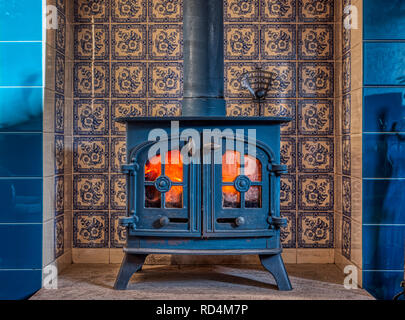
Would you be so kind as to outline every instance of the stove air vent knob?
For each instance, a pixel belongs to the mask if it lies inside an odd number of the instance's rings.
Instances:
[[[235,223],[237,226],[241,226],[241,225],[245,224],[245,220],[244,217],[239,217],[235,219]]]
[[[160,224],[163,228],[163,226],[167,226],[169,223],[169,218],[166,216],[164,216],[160,218],[159,221]]]

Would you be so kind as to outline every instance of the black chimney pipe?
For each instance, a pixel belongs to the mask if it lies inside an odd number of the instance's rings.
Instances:
[[[183,2],[183,38],[184,46],[183,50],[184,54],[184,93],[182,105],[182,116],[225,116],[226,110],[224,97],[223,52],[223,0],[187,0]]]

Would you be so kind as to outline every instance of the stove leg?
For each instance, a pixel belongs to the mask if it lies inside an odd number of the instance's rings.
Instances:
[[[272,274],[276,281],[278,287],[280,291],[286,291],[293,290],[287,273],[280,253],[275,255],[258,255],[264,268]]]
[[[126,290],[130,279],[132,275],[141,269],[147,256],[142,254],[131,254],[125,253],[121,266],[114,285],[114,290]]]

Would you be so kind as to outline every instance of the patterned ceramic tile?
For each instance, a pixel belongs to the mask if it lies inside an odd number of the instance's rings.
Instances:
[[[325,62],[303,62],[298,64],[299,66],[298,75],[299,97],[308,98],[334,98],[334,70],[333,63]]]
[[[66,5],[65,2],[66,0],[56,0],[55,4],[56,4],[57,9],[64,14],[65,14]],[[68,1],[70,0],[67,0]]]
[[[259,55],[259,30],[257,25],[245,24],[236,25],[232,24],[233,25],[224,25],[224,58],[230,60],[254,60],[258,59]]]
[[[147,12],[147,3],[146,5],[147,0],[111,0],[111,14],[112,22],[124,22],[128,23],[139,22],[146,22]]]
[[[276,76],[269,91],[267,95],[270,98],[278,98],[282,97],[287,98],[292,98],[296,96],[296,64],[292,62],[269,62],[263,64],[263,70],[268,71],[275,73]]]
[[[295,248],[296,246],[296,213],[294,212],[281,212],[281,217],[287,219],[287,226],[280,229],[280,237],[283,248]]]
[[[120,117],[129,116],[133,117],[134,116],[146,116],[147,110],[146,101],[142,100],[113,100],[111,104],[111,129],[113,135],[125,135],[126,131],[126,124],[116,122],[115,119]]]
[[[229,116],[233,117],[242,116],[258,116],[258,106],[251,101],[253,100],[228,100],[226,103],[226,115]]]
[[[334,142],[333,138],[321,137],[301,137],[298,141],[298,171],[308,173],[328,173],[334,171]]]
[[[273,22],[294,22],[296,19],[296,0],[260,0],[260,13],[262,21]]]
[[[108,138],[100,137],[74,137],[73,144],[73,168],[74,172],[81,173],[99,173],[108,172],[109,168],[109,163],[108,159],[109,151]]]
[[[262,109],[263,111],[262,115],[267,116],[273,116],[288,117],[292,118],[292,121],[281,125],[281,135],[288,135],[295,134],[296,130],[296,100],[276,99],[267,99],[263,104],[264,105]]]
[[[119,219],[123,217],[125,217],[125,212],[111,212],[110,227],[110,247],[113,248],[122,248],[126,242],[126,238],[127,232],[126,228],[120,225],[119,223]]]
[[[343,136],[342,137],[342,173],[345,175],[349,175],[350,177],[351,171],[351,139],[350,135],[345,135]]]
[[[170,60],[179,60],[183,59],[183,30],[182,25],[176,24],[157,24],[149,26],[148,33],[148,45],[149,59],[154,60],[161,60],[165,61]]]
[[[241,78],[244,73],[251,71],[255,69],[256,64],[247,62],[246,63],[236,62],[225,62],[225,69],[224,74],[225,80],[224,89],[225,97],[230,98],[250,98],[250,94],[249,91],[241,87]]]
[[[296,26],[283,24],[271,25],[263,25],[260,32],[261,42],[260,51],[261,49],[261,59],[278,60],[295,60],[296,56]]]
[[[75,135],[107,135],[109,131],[109,127],[108,122],[109,117],[108,102],[104,100],[97,99],[93,100],[87,99],[81,99],[79,100],[74,100],[74,109],[73,130]]]
[[[179,101],[167,100],[149,100],[148,103],[148,115],[151,116],[161,117],[168,116],[180,116],[181,114],[181,102]]]
[[[314,22],[312,21],[321,22],[334,22],[334,0],[297,0],[299,4],[298,5],[298,15],[299,21],[308,22]]]
[[[298,25],[298,54],[300,60],[333,60],[334,56],[333,41],[333,25],[319,24],[313,24],[309,25],[307,24]]]
[[[298,100],[298,130],[299,134],[304,135],[332,135],[334,131],[334,120],[333,100],[315,100],[310,99],[306,100]]]
[[[110,201],[111,209],[116,210],[125,210],[126,208],[126,179],[125,175],[112,175],[110,181]]]
[[[333,210],[334,206],[334,184],[333,175],[319,174],[313,175],[308,174],[304,175],[299,175],[298,180],[298,210]]]
[[[224,0],[224,21],[229,22],[255,22],[259,20],[259,0]]]
[[[298,215],[298,248],[333,248],[334,244],[334,216],[332,212],[299,212]]]
[[[350,177],[342,176],[342,207],[343,215],[345,215],[350,217],[351,215],[352,204],[351,201],[351,196],[352,192],[351,187],[351,179]]]
[[[63,174],[64,172],[64,149],[65,151],[64,136],[62,135],[55,135],[54,150],[54,156],[55,174]]]
[[[344,27],[344,21],[348,15],[349,14],[344,13],[343,9],[347,6],[350,5],[351,5],[351,0],[345,0],[347,1],[342,1],[342,54],[345,54],[349,49],[350,51],[351,43],[351,30]]]
[[[109,97],[109,63],[105,62],[97,62],[93,63],[89,62],[75,62],[74,67],[74,96],[78,98],[82,98],[99,97],[105,98]]]
[[[149,97],[156,98],[181,98],[183,94],[183,67],[182,63],[172,62],[170,63],[150,63],[149,70]]]
[[[349,93],[351,90],[351,53],[349,52],[343,56],[342,67],[342,90],[343,94]]]
[[[280,206],[281,210],[295,210],[296,208],[296,176],[294,175],[282,175],[280,181]]]
[[[75,0],[74,7],[74,16],[75,22],[86,22],[88,23],[93,21],[97,23],[98,22],[109,22],[109,0]]]
[[[56,176],[55,179],[55,216],[58,216],[64,213],[64,176]]]
[[[108,175],[97,175],[81,174],[79,175],[74,175],[73,186],[73,208],[77,210],[108,210],[108,203],[109,199],[108,192]]]
[[[280,146],[280,164],[285,165],[287,166],[289,174],[290,173],[295,173],[296,165],[296,142],[295,138],[291,137],[281,137]]]
[[[183,18],[183,0],[148,0],[148,16],[150,22],[182,22]]]
[[[112,93],[112,97],[121,98],[136,98],[145,97],[146,93],[146,83],[147,71],[145,63],[131,62],[112,62],[112,77],[111,81]]]
[[[64,129],[65,109],[65,100],[64,95],[61,95],[57,93],[55,93],[54,112],[54,129],[55,133],[64,133]]]
[[[109,60],[109,26],[104,24],[76,24],[74,27],[74,56],[76,60]]]
[[[57,51],[56,50],[55,57],[55,90],[57,93],[64,94],[65,88],[65,56]]]
[[[66,42],[66,18],[63,14],[59,14],[57,15],[58,25],[55,35],[55,48],[62,53],[65,54]]]
[[[350,260],[351,256],[351,220],[343,215],[342,220],[342,246],[341,251],[343,256]]]
[[[351,96],[352,95],[348,94],[342,97],[342,134],[350,134],[351,130]]]
[[[122,164],[126,164],[126,139],[123,137],[114,137],[112,138],[111,139],[111,161],[110,170],[113,172],[121,173],[121,166]]]
[[[109,237],[109,218],[108,213],[104,212],[75,212],[73,219],[73,248],[104,248],[108,247]]]
[[[112,51],[111,60],[145,60],[147,52],[147,33],[146,26],[142,25],[130,24],[126,24],[122,25],[121,24],[117,25],[111,25],[111,45]]]
[[[55,259],[56,259],[62,255],[63,255],[64,251],[64,239],[65,231],[64,220],[64,216],[60,216],[55,219],[54,225],[55,239],[54,249]]]

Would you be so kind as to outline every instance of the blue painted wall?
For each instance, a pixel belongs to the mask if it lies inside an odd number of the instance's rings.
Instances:
[[[0,299],[21,299],[29,297],[41,287],[42,271],[42,121],[43,99],[43,64],[42,21],[42,0],[0,0]]]
[[[405,79],[405,0],[363,0],[363,82],[364,86],[363,93],[363,286],[378,299],[391,299],[397,293],[401,291],[400,284],[404,277],[405,226]]]

